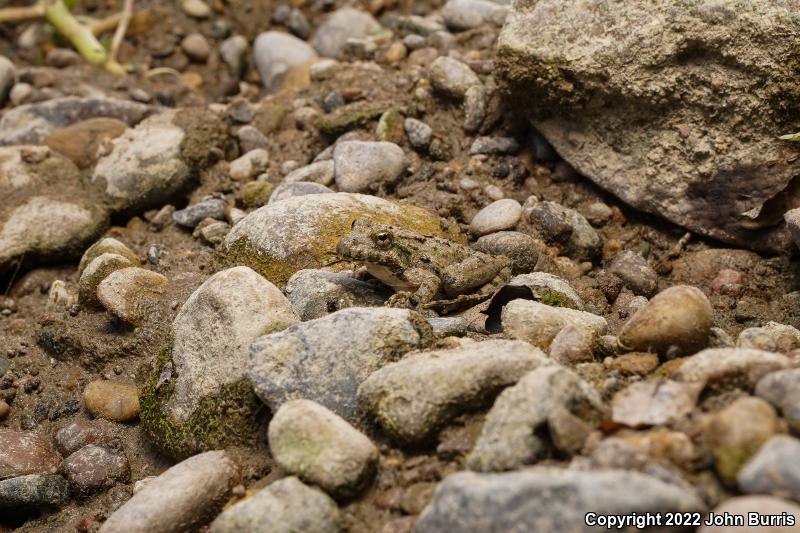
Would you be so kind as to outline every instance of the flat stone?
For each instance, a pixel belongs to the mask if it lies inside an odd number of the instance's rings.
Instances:
[[[518,142],[513,137],[499,137],[485,136],[476,138],[473,142],[469,150],[470,155],[479,155],[483,154],[488,155],[511,154],[516,153],[520,147]]]
[[[401,177],[408,164],[403,149],[393,143],[383,142],[348,141],[338,143],[334,149],[333,158],[335,167],[335,182],[339,190],[343,192],[358,193],[368,192],[384,186],[393,184]]]
[[[114,271],[102,280],[97,287],[97,298],[106,309],[122,320],[136,326],[140,325],[150,318],[154,317],[153,309],[163,297],[169,286],[169,282],[166,277],[158,273],[138,267],[128,267]]]
[[[513,229],[522,217],[522,207],[516,200],[510,199],[502,199],[494,202],[483,208],[475,215],[470,223],[470,231],[477,236],[481,236],[500,231]]]
[[[211,218],[219,220],[223,220],[225,216],[225,212],[228,205],[223,199],[215,198],[204,200],[180,210],[176,211],[172,214],[172,218],[178,225],[189,228],[193,228],[206,218]]]
[[[111,515],[100,529],[100,533],[187,533],[198,529],[212,520],[230,498],[233,487],[240,483],[239,467],[222,451],[212,451],[196,455],[177,464],[151,481]]]
[[[62,154],[75,163],[78,168],[82,169],[90,167],[97,161],[98,151],[103,144],[123,134],[127,128],[127,124],[119,120],[112,118],[98,117],[79,122],[53,132],[42,140],[43,144]]]
[[[562,408],[591,427],[598,425],[603,419],[605,408],[599,395],[591,386],[570,370],[555,365],[538,368],[528,373],[516,384],[506,389],[500,394],[487,415],[481,434],[466,461],[470,469],[480,471],[496,471],[513,470],[536,462],[547,453],[549,443],[541,435],[548,434],[555,435],[553,416]]]
[[[268,434],[270,450],[274,459],[281,468],[311,484],[318,486],[334,497],[344,499],[355,496],[375,475],[379,453],[377,447],[364,435],[343,419],[328,409],[310,400],[292,400],[283,404],[274,415],[270,423]]]
[[[272,533],[337,533],[341,531],[339,510],[334,500],[318,489],[305,485],[295,477],[287,477],[269,485],[252,496],[230,507],[217,517],[211,525],[211,533],[239,533],[253,531],[268,531]]]
[[[676,421],[690,413],[695,407],[702,387],[695,383],[685,383],[661,379],[645,381],[633,383],[616,394],[612,402],[612,421],[631,427],[665,425]]]
[[[374,416],[385,431],[402,443],[418,443],[430,437],[455,417],[487,403],[504,388],[513,384],[529,371],[550,363],[543,352],[527,343],[516,341],[490,340],[478,343],[469,342],[458,348],[412,354],[373,373],[359,388],[359,403]]]
[[[626,515],[634,513],[703,512],[706,506],[696,495],[681,488],[640,473],[617,470],[580,471],[541,467],[522,471],[497,474],[461,472],[449,476],[438,486],[431,504],[423,511],[415,525],[415,533],[437,533],[445,531],[481,531],[485,532],[528,531],[533,523],[538,531],[582,532],[590,530],[584,520],[588,513]]]
[[[303,321],[319,318],[339,310],[351,307],[377,307],[382,306],[391,293],[379,286],[356,279],[351,272],[329,272],[321,270],[301,270],[293,275],[288,282],[285,289],[287,297],[298,314]]]
[[[771,372],[784,369],[791,365],[790,359],[782,355],[758,350],[738,348],[717,348],[703,350],[690,358],[674,371],[673,376],[678,381],[702,383],[706,386],[727,383],[733,386],[746,387],[752,388],[763,377]]]
[[[60,457],[43,438],[33,433],[18,431],[6,428],[0,428],[0,479],[3,479],[31,474],[48,474],[56,472],[60,463]]]
[[[552,341],[561,330],[568,326],[574,326],[585,329],[599,335],[605,334],[608,329],[608,324],[604,318],[587,312],[563,307],[555,307],[534,301],[517,299],[510,302],[503,308],[501,317],[502,329],[508,337],[529,342],[543,349],[548,349]]]
[[[66,479],[60,475],[48,474],[29,474],[0,481],[0,509],[14,511],[33,509],[45,509],[59,507],[66,504],[70,498],[68,483]]]
[[[178,312],[171,329],[171,342],[166,345],[142,393],[142,427],[151,439],[168,454],[179,457],[193,453],[206,447],[215,447],[227,444],[252,442],[260,404],[253,394],[245,375],[249,344],[262,335],[283,330],[299,320],[286,297],[271,283],[248,267],[240,266],[221,271],[208,278],[187,300]],[[225,408],[227,404],[238,406],[235,411]]]
[[[136,385],[104,380],[96,380],[88,384],[84,391],[83,398],[85,406],[93,416],[120,422],[135,420],[139,415],[140,408]]]
[[[62,465],[62,469],[70,484],[72,491],[79,496],[86,496],[92,493],[110,488],[117,482],[127,482],[130,475],[130,468],[127,458],[120,453],[113,452],[106,448],[90,444],[75,452],[65,459]]]

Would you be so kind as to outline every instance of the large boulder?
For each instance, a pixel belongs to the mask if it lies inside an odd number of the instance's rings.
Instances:
[[[788,0],[759,0],[748,2],[700,1],[678,5],[671,0],[615,0],[601,4],[579,0],[525,0],[515,3],[498,40],[497,73],[517,108],[526,112],[533,123],[563,157],[582,173],[634,206],[708,236],[754,248],[774,249],[784,247],[787,241],[781,218],[787,207],[796,205],[795,188],[788,185],[800,168],[796,147],[776,138],[797,128],[799,115],[795,104],[800,98],[800,87],[794,82],[800,61],[796,53],[800,27],[795,4]]]

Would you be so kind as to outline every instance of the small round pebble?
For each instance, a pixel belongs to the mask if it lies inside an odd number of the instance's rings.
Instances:
[[[500,231],[513,229],[519,221],[522,215],[522,207],[518,201],[511,199],[501,199],[490,204],[478,212],[473,218],[470,224],[470,231],[476,235],[481,236]]]
[[[120,422],[135,420],[139,415],[139,402],[136,386],[128,384],[104,380],[90,382],[84,391],[84,402],[86,407],[93,416]]]
[[[197,18],[208,18],[211,14],[211,9],[206,3],[201,0],[184,0],[181,4],[181,9],[189,16]]]
[[[202,34],[194,33],[185,37],[181,43],[182,48],[189,58],[196,62],[203,63],[207,61],[211,51],[210,46],[206,38]]]

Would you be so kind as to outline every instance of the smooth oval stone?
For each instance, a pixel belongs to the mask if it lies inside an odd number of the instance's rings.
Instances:
[[[86,407],[93,416],[115,421],[122,422],[133,420],[139,416],[139,404],[137,390],[135,385],[103,380],[98,380],[89,383],[84,391],[84,402]]]

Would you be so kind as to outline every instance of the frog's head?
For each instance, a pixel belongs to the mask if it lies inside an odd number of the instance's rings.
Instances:
[[[394,269],[405,268],[405,254],[401,253],[395,242],[398,228],[385,224],[379,224],[366,219],[357,219],[353,222],[350,232],[339,240],[337,247],[337,254],[343,259],[357,262],[378,264]]]

